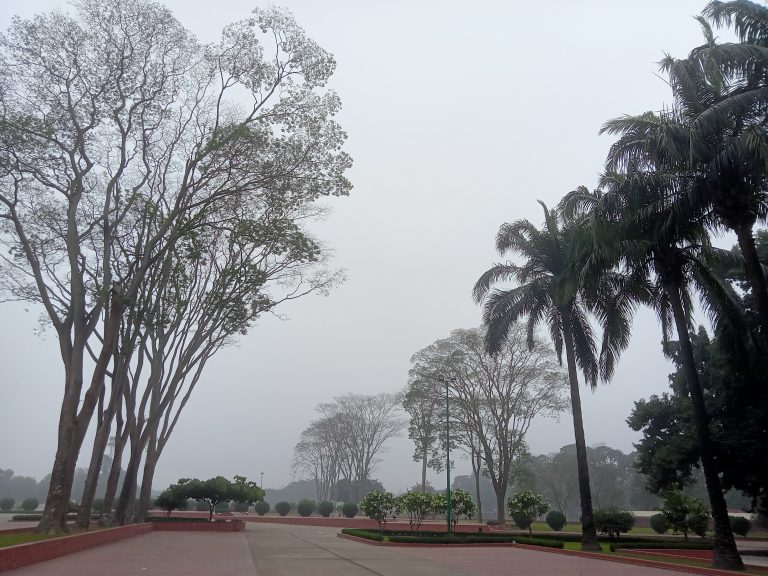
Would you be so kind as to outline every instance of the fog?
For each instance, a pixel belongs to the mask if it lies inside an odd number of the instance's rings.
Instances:
[[[265,486],[278,487],[290,481],[292,449],[317,404],[345,392],[374,393],[404,388],[412,354],[454,329],[478,326],[481,312],[470,296],[476,278],[498,258],[492,246],[500,223],[521,218],[542,222],[538,198],[552,205],[578,185],[594,186],[612,139],[597,134],[603,122],[619,115],[659,109],[670,100],[668,87],[656,72],[665,51],[680,58],[703,40],[693,16],[702,10],[705,1],[555,1],[544,3],[493,2],[292,0],[284,2],[308,34],[334,55],[339,66],[329,85],[343,98],[340,122],[349,135],[347,149],[356,163],[348,175],[355,188],[349,197],[325,201],[332,214],[312,227],[315,234],[334,250],[333,265],[346,269],[347,281],[326,297],[312,296],[281,306],[279,316],[263,316],[237,345],[220,352],[208,365],[160,461],[154,485],[160,489],[180,477],[242,474],[257,480],[263,471]],[[40,478],[51,471],[63,374],[54,333],[39,323],[40,311],[28,303],[0,303],[0,467]],[[592,392],[582,389],[587,444],[607,444],[628,452],[637,436],[624,423],[636,399],[666,390],[670,365],[660,353],[660,331],[653,314],[641,310],[636,319],[631,346],[624,355],[612,382]],[[255,3],[236,0],[209,2],[175,0],[166,2],[181,21],[204,41],[214,41],[223,25],[248,16]],[[390,442],[375,475],[388,489],[399,491],[420,481],[420,465],[411,461],[412,444],[405,436]],[[530,451],[545,454],[574,441],[571,420],[566,413],[559,422],[541,418],[528,432]],[[52,0],[0,3],[0,24],[5,30],[13,14],[27,17],[65,4]],[[457,473],[469,473],[469,463],[458,459]],[[91,449],[84,448],[80,465],[85,467]]]

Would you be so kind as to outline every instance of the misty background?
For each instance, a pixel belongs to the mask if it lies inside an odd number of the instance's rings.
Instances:
[[[349,137],[346,149],[356,162],[348,175],[355,188],[350,196],[324,202],[332,213],[312,228],[317,237],[335,250],[334,266],[346,269],[347,281],[326,297],[312,296],[279,307],[280,316],[263,316],[237,346],[220,351],[208,365],[159,463],[154,484],[158,490],[179,478],[244,475],[275,489],[291,481],[292,451],[302,429],[315,417],[314,406],[346,392],[369,394],[400,391],[406,384],[411,355],[452,330],[480,325],[481,309],[470,298],[476,278],[495,261],[494,238],[500,223],[526,217],[538,225],[542,218],[538,198],[553,206],[563,194],[582,184],[594,187],[611,140],[596,133],[609,118],[663,108],[671,92],[655,71],[665,51],[680,58],[703,40],[693,16],[701,11],[705,1],[554,1],[545,3],[413,1],[292,0],[275,3],[289,8],[310,36],[337,58],[337,69],[329,84],[344,101],[338,119]],[[63,377],[55,334],[39,323],[40,311],[28,303],[0,303],[0,467],[39,479],[49,473],[55,447]],[[637,436],[625,424],[634,400],[667,390],[671,364],[661,355],[659,325],[651,312],[642,309],[636,318],[631,345],[622,358],[612,383],[582,397],[587,444],[606,444],[629,453]],[[180,21],[203,41],[214,41],[225,24],[247,17],[259,2],[220,0],[214,5],[197,1],[164,1]],[[420,480],[420,465],[412,460],[413,444],[404,433],[389,446],[374,475],[388,490],[403,491]],[[574,441],[571,418],[565,413],[560,421],[537,419],[526,437],[532,454],[548,453]],[[56,0],[0,3],[0,27],[5,30],[14,14],[25,17],[67,5]],[[470,464],[456,456],[457,474],[469,474]],[[431,474],[432,485],[442,486],[442,476]],[[89,449],[78,465],[87,466]]]

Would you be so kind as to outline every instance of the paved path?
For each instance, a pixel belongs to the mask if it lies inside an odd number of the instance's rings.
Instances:
[[[514,548],[413,548],[373,546],[338,538],[336,528],[266,524],[249,524],[243,533],[155,532],[95,548],[6,573],[10,576],[335,576],[484,576],[490,574],[503,574],[507,576],[673,576],[681,573],[624,564]]]

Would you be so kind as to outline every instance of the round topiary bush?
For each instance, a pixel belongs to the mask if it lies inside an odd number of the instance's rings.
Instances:
[[[230,502],[226,501],[222,502],[219,502],[215,505],[214,510],[215,512],[220,513],[229,512],[230,510]]]
[[[358,505],[353,502],[346,502],[343,504],[342,511],[343,515],[347,518],[353,518],[357,515],[358,511]]]
[[[285,516],[290,512],[291,508],[291,504],[285,501],[280,501],[275,505],[275,509],[281,516]]]
[[[0,510],[7,512],[12,510],[14,506],[15,502],[14,498],[7,497],[0,499]]]
[[[329,517],[334,512],[335,508],[335,503],[328,501],[321,501],[317,506],[317,510],[318,514],[324,517]]]
[[[650,517],[650,526],[655,532],[659,534],[663,534],[667,532],[669,528],[669,524],[665,516],[659,513],[660,514],[655,514]]]
[[[297,511],[301,517],[310,517],[315,510],[316,505],[314,500],[304,498],[300,501],[297,506]]]
[[[92,508],[92,512],[101,514],[99,513],[103,512],[104,506],[104,499],[102,498],[97,498],[93,500]]]
[[[271,508],[269,503],[265,501],[260,501],[255,503],[254,507],[254,511],[260,516],[265,515]]]
[[[249,508],[249,504],[246,502],[235,502],[234,506],[234,510],[238,512],[248,512]]]
[[[209,511],[209,504],[204,500],[199,500],[195,502],[195,510],[198,511]]]
[[[22,510],[29,512],[36,510],[39,505],[39,499],[32,497],[24,500],[21,505]]]
[[[74,501],[70,501],[68,507],[68,512],[71,513],[79,513],[80,508],[80,504],[78,502]]]
[[[559,511],[553,510],[548,513],[545,519],[546,522],[553,531],[561,531],[567,523],[566,515]]]
[[[747,519],[742,517],[736,516],[729,516],[730,523],[732,531],[736,534],[744,537],[748,534],[751,529],[751,522]]]
[[[522,530],[527,530],[531,525],[534,519],[530,516],[524,513],[513,513],[512,518],[517,527]]]

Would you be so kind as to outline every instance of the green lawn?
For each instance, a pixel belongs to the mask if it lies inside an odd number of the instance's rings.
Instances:
[[[0,534],[0,548],[10,546],[43,540],[54,537],[50,535],[33,533],[29,532],[30,533]]]

